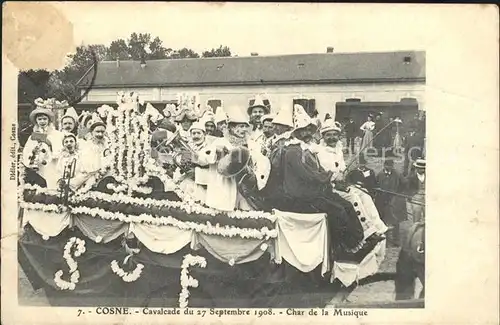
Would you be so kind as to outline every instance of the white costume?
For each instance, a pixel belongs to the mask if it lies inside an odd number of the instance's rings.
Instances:
[[[46,180],[48,189],[52,188],[53,189],[57,188],[58,175],[56,171],[58,158],[62,150],[62,142],[63,136],[62,132],[55,130],[51,123],[49,126],[43,130],[36,126],[34,127],[33,131],[36,132],[46,134],[48,142],[51,144],[51,148],[45,143],[33,140],[31,135],[23,148],[22,162],[26,168],[35,167],[30,164],[30,156],[33,156],[33,151],[38,150],[37,159],[39,163],[34,162],[38,168],[37,173]],[[45,161],[45,165],[41,163]]]

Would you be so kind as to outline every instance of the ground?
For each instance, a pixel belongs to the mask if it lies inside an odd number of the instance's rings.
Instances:
[[[394,301],[394,281],[383,281],[360,286],[351,293],[348,300],[351,302],[369,302]],[[18,293],[19,299],[19,303],[24,305],[41,306],[49,306],[48,302],[43,290],[34,291],[21,268],[19,266],[19,288]],[[386,253],[386,257],[379,270],[382,273],[391,273],[395,272],[395,267],[399,250],[397,247],[388,247]],[[378,172],[382,169],[383,163],[383,159],[379,158],[368,158],[368,166]],[[396,161],[395,166],[397,170],[402,171],[403,164]],[[346,163],[348,164],[353,158],[346,155]],[[417,293],[421,288],[417,280]],[[315,301],[312,297],[310,301]],[[327,306],[331,305],[328,302]],[[319,307],[326,307],[324,306],[316,306]]]

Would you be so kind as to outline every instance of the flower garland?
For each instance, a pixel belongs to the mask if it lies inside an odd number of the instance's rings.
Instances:
[[[54,277],[54,281],[58,288],[62,290],[75,290],[76,285],[79,281],[80,274],[77,269],[78,265],[71,255],[71,250],[75,245],[76,249],[73,256],[77,257],[81,256],[86,250],[85,245],[85,241],[79,238],[73,237],[68,240],[65,246],[63,256],[69,268],[70,278],[69,282],[62,279],[63,269],[56,272]]]
[[[125,170],[124,172],[123,167],[124,151],[123,151],[125,144],[125,128],[124,130],[125,113],[122,107],[122,106],[119,107],[120,111],[118,113],[117,125],[118,131],[118,138],[116,142],[117,150],[118,154],[117,155],[117,176],[122,177],[125,175]]]
[[[124,184],[118,184],[109,183],[106,187],[116,193],[122,193],[127,191],[128,190],[128,186]]]
[[[189,213],[196,213],[213,216],[222,213],[218,210],[197,204],[192,205],[192,202],[160,200],[157,200],[149,198],[145,199],[141,198],[136,198],[121,194],[116,194],[112,195],[99,192],[93,192],[82,195],[75,195],[72,200],[73,203],[78,203],[87,199],[98,199],[110,202],[141,205],[146,206],[151,206],[173,208],[177,208]],[[240,219],[244,219],[248,218],[255,219],[266,219],[274,223],[276,220],[277,216],[270,213],[255,211],[233,211],[226,214],[229,218]]]
[[[183,261],[181,267],[181,274],[180,279],[181,287],[181,291],[179,295],[179,308],[186,308],[188,305],[188,299],[190,294],[188,288],[191,287],[196,288],[199,284],[198,280],[195,279],[189,275],[188,267],[193,266],[198,266],[202,268],[206,268],[207,264],[206,259],[203,257],[188,254],[184,256]]]
[[[68,211],[67,207],[61,205],[51,204],[31,203],[27,202],[23,202],[19,205],[23,208],[29,210],[35,210],[47,212],[52,212],[61,213],[67,211]]]
[[[124,282],[133,282],[137,280],[141,275],[144,265],[140,263],[138,263],[136,267],[133,271],[129,272],[124,271],[119,265],[117,261],[113,260],[111,263],[111,268],[113,272],[114,273],[121,277]],[[125,265],[127,260],[129,256],[128,255],[124,262]]]
[[[264,227],[260,229],[240,228],[232,226],[220,226],[219,224],[213,225],[208,221],[204,224],[187,221],[181,221],[170,216],[166,217],[153,217],[152,215],[144,213],[139,215],[127,215],[120,212],[111,212],[98,208],[91,208],[83,206],[73,207],[71,211],[75,214],[82,214],[100,218],[107,220],[116,220],[128,223],[146,223],[161,226],[173,226],[183,230],[191,230],[199,233],[203,233],[209,235],[216,235],[230,238],[235,237],[261,239],[277,238],[277,230]]]
[[[126,158],[125,162],[126,174],[125,174],[127,179],[132,179],[133,167],[133,149],[134,151],[133,142],[133,138],[131,134],[132,130],[131,125],[131,116],[132,110],[129,108],[125,110],[125,123],[124,127],[125,131],[125,147],[121,148],[126,151]]]

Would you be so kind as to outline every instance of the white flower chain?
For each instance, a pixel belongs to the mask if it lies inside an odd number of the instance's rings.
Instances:
[[[117,261],[113,260],[111,263],[111,268],[114,273],[121,277],[124,282],[133,282],[137,280],[141,275],[144,265],[140,263],[138,263],[136,267],[133,271],[129,272],[124,271],[119,265]]]
[[[139,215],[126,215],[120,212],[110,212],[99,208],[79,207],[72,208],[72,212],[78,214],[85,214],[97,218],[101,218],[105,220],[117,220],[128,223],[146,223],[154,225],[163,226],[161,225],[173,226],[182,230],[189,230],[210,235],[215,235],[232,238],[234,237],[262,239],[277,238],[277,230],[273,229],[271,230],[266,227],[259,229],[243,228],[239,228],[232,226],[220,226],[219,224],[213,225],[208,221],[204,224],[186,221],[181,221],[170,216],[166,217],[153,217],[152,215],[143,213]]]
[[[27,210],[35,210],[47,212],[55,212],[59,213],[64,212],[68,210],[67,207],[60,205],[52,204],[32,203],[27,202],[23,202],[19,205],[23,208]]]
[[[80,275],[79,271],[77,269],[78,265],[71,255],[71,250],[73,246],[77,246],[74,254],[75,258],[81,256],[86,250],[85,245],[85,241],[79,238],[71,237],[66,244],[64,248],[63,256],[69,268],[70,278],[69,282],[62,279],[63,270],[57,271],[54,276],[54,281],[57,286],[62,290],[75,290],[76,285],[79,281]]]
[[[195,279],[189,275],[188,268],[192,266],[198,266],[204,269],[207,265],[206,258],[199,256],[194,256],[189,254],[184,256],[183,261],[181,267],[181,274],[180,279],[181,287],[181,291],[179,295],[179,308],[186,308],[188,305],[188,299],[190,294],[188,288],[191,287],[197,288],[199,284],[198,280]]]
[[[77,203],[89,198],[102,200],[110,202],[115,202],[140,205],[161,207],[176,208],[181,209],[188,213],[195,213],[214,216],[220,213],[220,211],[197,204],[192,202],[161,200],[157,200],[149,198],[144,199],[142,198],[134,198],[126,195],[120,194],[109,195],[109,194],[98,192],[93,192],[82,195],[77,195],[72,198],[72,202]],[[235,211],[227,213],[228,217],[236,219],[245,219],[249,218],[254,219],[267,219],[274,223],[277,217],[274,215],[269,213],[256,211]]]

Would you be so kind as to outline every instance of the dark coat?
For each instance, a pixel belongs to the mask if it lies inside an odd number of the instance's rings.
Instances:
[[[360,185],[367,190],[372,196],[373,194],[373,189],[378,186],[377,185],[377,181],[375,173],[372,169],[367,168],[366,171],[370,174],[367,176],[365,176],[364,172],[359,169],[355,169],[350,172],[347,176],[347,181],[352,184],[358,184]]]
[[[354,122],[348,122],[345,126],[344,128],[346,136],[352,138],[352,137],[356,137],[357,134],[359,129]]]
[[[375,203],[383,221],[389,225],[395,225],[407,219],[406,202],[405,198],[393,195],[388,193],[378,192],[375,198]],[[377,175],[377,183],[380,189],[391,192],[403,194],[405,192],[406,184],[405,179],[394,169],[389,176],[383,171]]]

